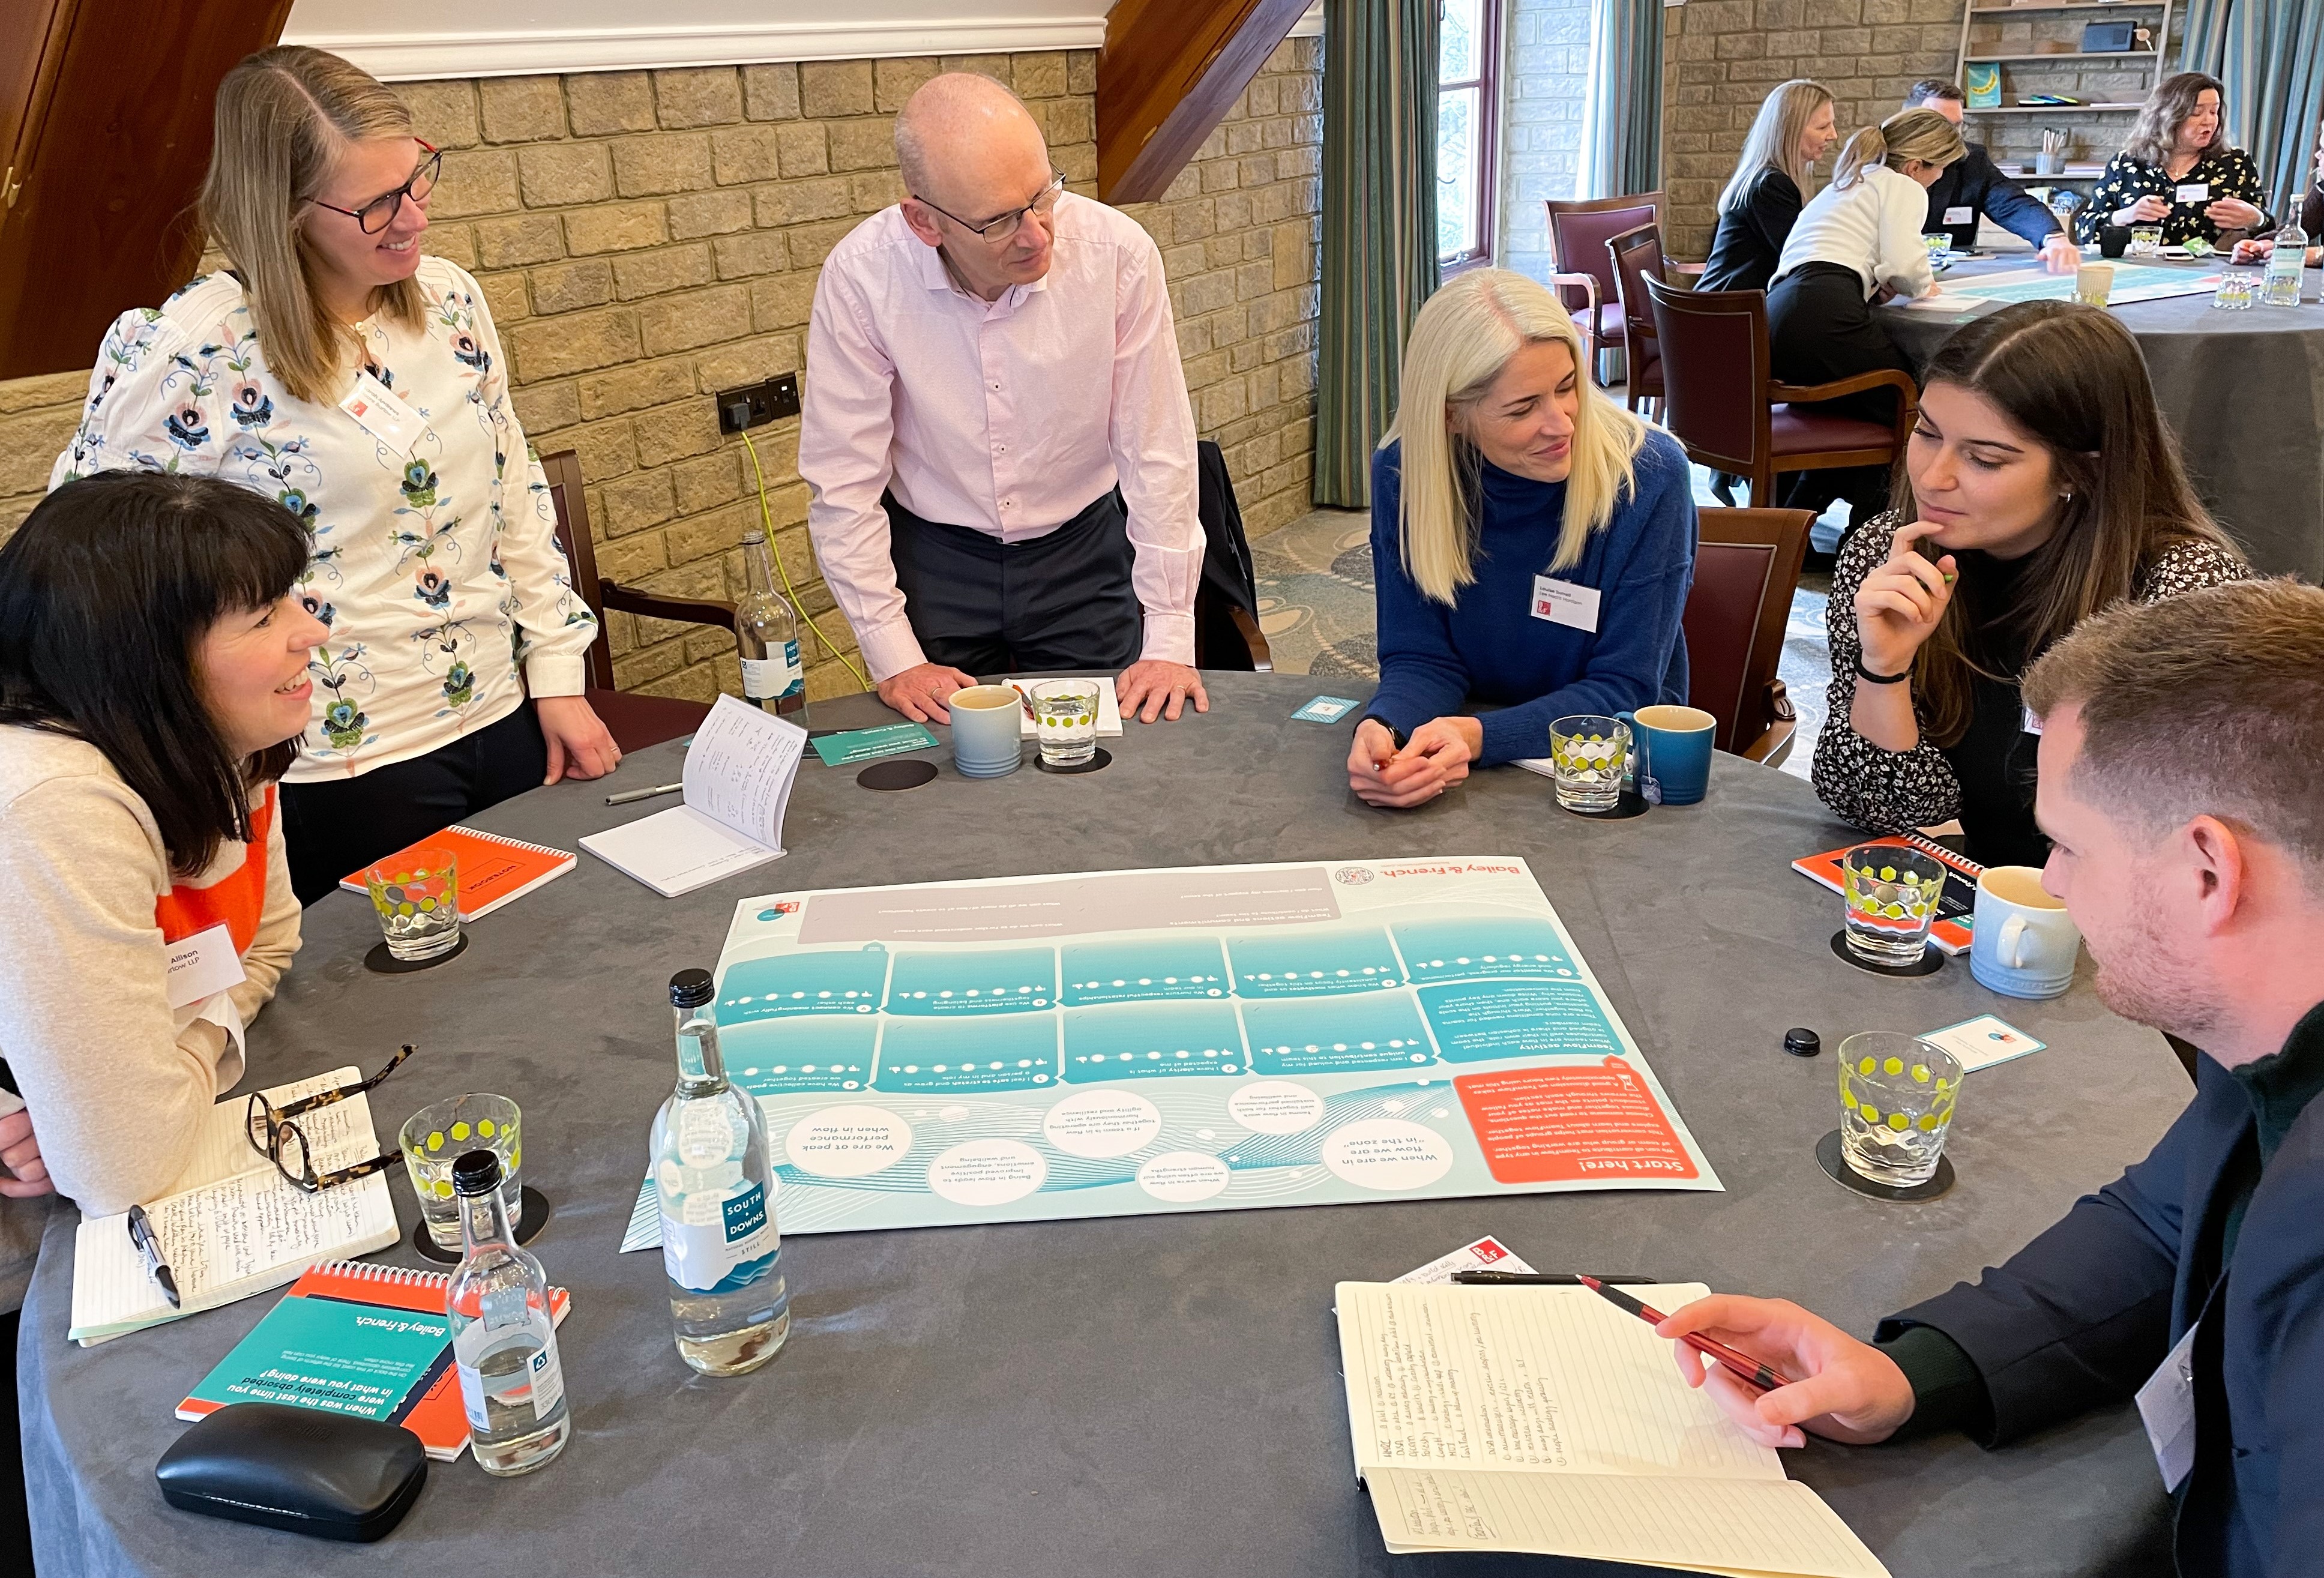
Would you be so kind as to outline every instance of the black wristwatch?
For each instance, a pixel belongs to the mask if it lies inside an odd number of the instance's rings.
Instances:
[[[1891,675],[1877,674],[1865,666],[1860,651],[1852,661],[1853,671],[1859,679],[1877,685],[1887,685],[1899,683],[1910,678],[1911,670],[1909,666],[1904,671]]]

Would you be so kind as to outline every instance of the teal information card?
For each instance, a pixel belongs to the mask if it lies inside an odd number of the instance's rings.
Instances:
[[[918,723],[904,722],[891,724],[816,737],[809,742],[824,763],[829,766],[844,766],[872,759],[932,747],[938,743],[935,736]]]

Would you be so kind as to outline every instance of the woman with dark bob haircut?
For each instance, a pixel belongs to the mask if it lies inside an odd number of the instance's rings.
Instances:
[[[2043,865],[2050,844],[2033,819],[2039,724],[2023,706],[2017,681],[2036,658],[2089,615],[2125,600],[2149,603],[2250,576],[2250,569],[2196,498],[2154,402],[2145,363],[2131,333],[2104,309],[2059,301],[2015,304],[1956,331],[1926,366],[1918,419],[1894,480],[1889,511],[1845,542],[1837,558],[1827,612],[1832,667],[1829,717],[1816,745],[1812,781],[1826,804],[1853,823],[1887,834],[1960,818],[1972,858],[1987,864]]]
[[[300,910],[289,880],[275,786],[309,718],[311,652],[327,632],[292,595],[310,553],[305,527],[280,503],[225,480],[122,471],[69,483],[48,494],[0,550],[0,1056],[25,1107],[0,1124],[0,1346],[13,1372],[18,1315],[53,1190],[97,1217],[163,1195],[188,1165],[214,1101],[242,1077],[244,1025],[270,999],[300,946]]]

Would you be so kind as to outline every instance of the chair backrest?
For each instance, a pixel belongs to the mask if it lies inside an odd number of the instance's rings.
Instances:
[[[1622,305],[1625,344],[1630,380],[1634,385],[1643,380],[1659,385],[1659,354],[1650,307],[1644,287],[1646,280],[1666,281],[1659,226],[1648,223],[1609,238],[1606,247],[1616,280],[1618,298]]]
[[[1646,224],[1661,226],[1665,195],[1658,191],[1584,201],[1546,201],[1549,237],[1554,269],[1559,272],[1591,273],[1598,279],[1601,301],[1614,302],[1618,286],[1605,245],[1612,237]]]
[[[1205,556],[1194,605],[1195,667],[1245,671],[1268,670],[1271,659],[1262,636],[1254,650],[1246,633],[1256,634],[1257,594],[1253,565],[1243,521],[1222,448],[1212,439],[1198,440],[1198,515],[1205,535]]]
[[[1748,751],[1772,722],[1768,697],[1778,669],[1794,586],[1798,578],[1812,516],[1804,510],[1702,508],[1700,512],[1694,577],[1683,615],[1690,678],[1690,704],[1719,718],[1714,742],[1718,748],[1738,753]]]
[[[596,565],[580,463],[576,450],[567,449],[538,457],[549,485],[556,519],[556,539],[570,568],[575,587],[599,621],[599,633],[587,652],[587,680],[593,689],[613,690],[615,684],[603,592]]]
[[[1653,309],[1664,391],[1664,423],[1697,463],[1739,474],[1751,474],[1769,448],[1771,420],[1768,396],[1770,351],[1764,291],[1689,291],[1650,278],[1641,281]]]

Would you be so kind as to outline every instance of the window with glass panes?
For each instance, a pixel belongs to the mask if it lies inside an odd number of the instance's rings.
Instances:
[[[1440,268],[1448,271],[1488,261],[1491,251],[1493,171],[1498,114],[1498,62],[1501,0],[1440,0],[1440,47],[1437,136],[1437,229]]]

